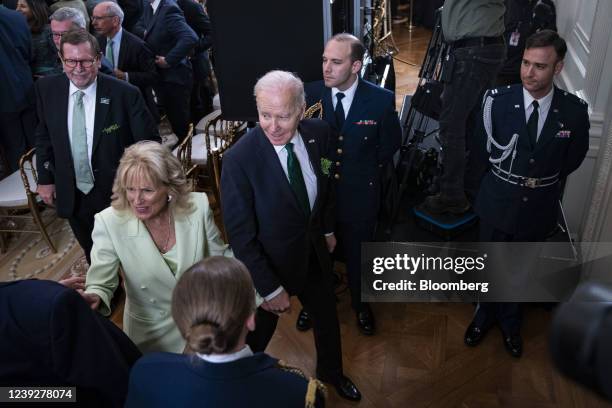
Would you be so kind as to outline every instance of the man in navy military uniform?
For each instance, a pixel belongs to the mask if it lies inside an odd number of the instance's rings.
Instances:
[[[588,150],[589,122],[586,102],[577,97],[554,86],[553,79],[563,68],[563,61],[567,48],[564,40],[555,31],[543,30],[528,38],[521,66],[521,84],[490,90],[483,103],[482,146],[489,146],[489,167],[483,179],[475,204],[475,210],[481,220],[480,240],[487,242],[543,242],[556,226],[562,182],[580,166]],[[467,345],[476,346],[490,327],[496,320],[501,327],[506,349],[513,357],[520,357],[522,350],[522,341],[520,336],[521,316],[518,303],[479,303],[474,319],[466,331],[464,340]]]
[[[310,84],[306,90],[309,105],[321,100],[323,117],[338,133],[333,175],[336,187],[336,234],[338,238],[338,248],[345,259],[353,308],[357,315],[358,327],[363,334],[370,335],[374,333],[375,325],[373,314],[368,304],[361,302],[361,285],[360,260],[361,242],[373,241],[381,200],[381,175],[385,165],[390,163],[401,142],[401,131],[398,117],[395,111],[395,99],[392,92],[359,78],[365,48],[357,38],[350,34],[342,33],[330,38],[325,47],[322,65],[324,80]],[[308,329],[310,324],[302,311],[297,324],[299,330]]]

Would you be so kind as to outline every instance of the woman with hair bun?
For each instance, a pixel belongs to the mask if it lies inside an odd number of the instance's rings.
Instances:
[[[314,378],[308,381],[299,369],[286,366],[276,359],[264,353],[253,353],[245,341],[248,332],[255,330],[255,312],[256,308],[255,291],[249,272],[244,265],[236,259],[216,256],[198,262],[185,272],[177,283],[172,295],[172,315],[181,334],[186,342],[186,354],[160,353],[150,353],[141,358],[132,369],[126,407],[159,407],[178,406],[221,407],[324,407],[324,386]]]

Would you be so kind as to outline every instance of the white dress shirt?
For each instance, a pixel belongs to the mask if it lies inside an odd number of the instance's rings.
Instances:
[[[552,102],[554,91],[554,85],[548,94],[542,98],[538,100],[539,108],[539,112],[537,130],[537,134],[536,141],[538,140],[546,119]],[[530,116],[533,111],[533,107],[532,103],[535,99],[524,87],[523,89],[524,105],[526,118],[526,122],[528,122]]]
[[[247,357],[253,356],[253,352],[247,344],[242,349],[236,352],[227,354],[212,354],[208,355],[197,353],[195,354],[203,360],[212,363],[225,363],[235,361]]]
[[[76,99],[75,93],[78,91],[84,92],[83,101],[85,117],[87,141],[89,164],[91,168],[92,149],[93,141],[93,136],[95,116],[96,97],[97,85],[97,78],[93,83],[86,88],[82,90],[78,88],[71,82],[69,88],[68,111],[67,119],[69,140],[72,145],[72,125],[73,111]]]
[[[155,0],[151,2],[151,5],[153,9],[153,14],[155,14],[158,7],[161,1],[162,0]]]
[[[316,200],[317,192],[317,181],[315,173],[311,163],[303,139],[297,130],[296,133],[290,141],[294,145],[293,150],[299,162],[302,173],[307,190],[310,207],[312,209]],[[284,172],[288,180],[289,180],[287,165],[288,152],[285,146],[275,145],[272,147],[274,147]],[[280,294],[284,288],[281,286],[263,298],[268,301]]]
[[[341,100],[343,107],[345,118],[347,117],[355,95],[359,80],[360,79],[356,78],[353,84],[345,91],[341,91],[337,88],[332,88],[331,91],[332,103],[335,110],[337,104],[337,100],[336,93],[340,92],[344,93],[345,97]]]

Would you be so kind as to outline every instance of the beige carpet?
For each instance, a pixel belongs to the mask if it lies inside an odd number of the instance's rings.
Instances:
[[[73,235],[67,221],[56,217],[53,210],[47,209],[43,214],[45,221],[50,223],[48,229],[52,242],[56,245],[58,252],[53,254],[40,234],[34,233],[2,233],[8,245],[7,252],[0,254],[0,281],[9,281],[34,278],[43,279],[59,280],[70,275],[85,275],[88,266],[83,252]],[[19,220],[21,227],[25,221]]]

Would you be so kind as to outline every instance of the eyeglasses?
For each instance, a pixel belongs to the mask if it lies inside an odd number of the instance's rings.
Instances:
[[[103,20],[101,19],[116,17],[113,15],[107,15],[105,16],[92,16],[91,19],[92,22],[99,20]]]
[[[71,68],[75,68],[80,63],[81,67],[87,69],[92,67],[95,62],[96,62],[97,58],[93,58],[95,59],[82,60],[66,59],[62,59],[63,63],[68,67]]]
[[[57,38],[61,38],[65,33],[66,35],[67,31],[62,31],[64,32],[53,32],[51,33],[52,37]]]

